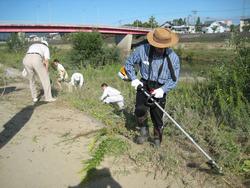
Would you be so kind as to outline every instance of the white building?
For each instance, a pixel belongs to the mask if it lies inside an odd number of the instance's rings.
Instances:
[[[229,32],[230,30],[230,25],[233,23],[228,21],[228,20],[224,21],[215,21],[211,23],[208,27],[203,27],[202,30],[204,33],[220,33]]]
[[[49,33],[49,35],[47,36],[49,40],[61,40],[61,35],[58,33]]]
[[[244,29],[242,29],[246,26],[250,26],[250,18],[243,18],[245,19],[240,19],[240,32],[243,32]],[[250,30],[249,29],[249,31],[250,31]]]
[[[170,22],[166,22],[162,25],[161,26],[161,27],[168,28],[169,28],[175,32],[178,33],[195,33],[195,26],[189,25],[190,26],[186,25],[179,25],[181,26],[177,25],[174,25]]]

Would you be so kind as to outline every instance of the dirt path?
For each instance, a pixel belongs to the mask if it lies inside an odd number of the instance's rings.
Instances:
[[[81,161],[88,158],[87,145],[91,138],[81,137],[76,141],[71,143],[61,141],[72,137],[80,132],[87,132],[101,128],[101,124],[80,112],[74,109],[66,107],[65,105],[60,105],[60,100],[54,103],[44,104],[34,107],[30,101],[29,89],[26,85],[20,84],[8,86],[7,94],[0,98],[0,148],[0,187],[5,188],[10,188],[15,187],[24,188],[31,187],[35,188],[56,187],[66,187],[77,184],[81,181],[79,173],[81,166]]]
[[[216,181],[212,182],[205,180],[209,175],[203,173],[197,174],[190,171],[189,174],[183,171],[184,176],[177,177],[171,175],[166,179],[154,178],[152,174],[148,176],[146,172],[132,171],[125,174],[115,174],[113,169],[124,168],[126,172],[133,165],[128,160],[119,165],[108,159],[103,162],[100,168],[95,171],[97,179],[86,185],[81,185],[81,176],[78,172],[82,169],[82,160],[89,158],[89,152],[87,147],[91,140],[91,136],[83,136],[72,142],[64,141],[75,136],[80,133],[84,133],[94,131],[100,129],[103,125],[99,122],[79,111],[69,107],[59,98],[56,102],[52,103],[42,104],[34,106],[31,101],[28,85],[21,83],[9,85],[5,93],[0,99],[0,188],[65,188],[70,187],[79,188],[83,187],[96,188],[118,188],[122,187],[127,188],[134,187],[153,188],[171,187],[169,188],[190,187],[216,187]],[[217,187],[224,187],[222,184]]]

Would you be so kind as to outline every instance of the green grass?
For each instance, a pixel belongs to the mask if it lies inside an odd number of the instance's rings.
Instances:
[[[92,178],[89,174],[93,169],[96,169],[104,159],[104,157],[108,156],[109,155],[115,156],[119,156],[127,151],[129,146],[127,142],[124,140],[114,135],[101,132],[102,135],[97,135],[98,138],[95,138],[95,142],[99,142],[98,146],[94,147],[96,143],[92,143],[91,154],[91,158],[85,161],[83,161],[83,168],[81,172],[84,176],[84,182],[88,181]]]
[[[204,109],[203,103],[200,98],[193,89],[193,85],[197,83],[189,84],[180,82],[175,90],[168,94],[166,109],[190,134],[200,145],[214,157],[216,161],[225,168],[227,173],[240,174],[242,173],[243,164],[246,147],[242,147],[240,142],[237,141],[239,134],[243,135],[242,131],[229,128],[225,125],[218,128],[216,118],[214,115],[209,113],[209,107],[207,113],[201,113],[201,109]],[[133,130],[136,124],[133,114],[135,97],[135,92],[128,82],[124,82],[119,79],[116,74],[120,67],[120,64],[115,65],[110,65],[100,68],[95,69],[90,67],[81,71],[85,77],[86,83],[82,92],[77,92],[74,96],[66,93],[62,96],[77,108],[85,112],[103,122],[111,132],[123,136],[132,140],[137,133]],[[117,108],[114,106],[102,104],[99,98],[102,93],[100,86],[103,81],[120,90],[125,98],[127,116],[125,117],[117,113]],[[180,162],[179,157],[174,155],[176,151],[176,148],[159,162],[156,158],[152,159],[153,157],[150,153],[154,153],[152,147],[146,154],[142,151],[139,151],[129,154],[134,157],[138,164],[144,163],[141,160],[145,162],[145,166],[149,165],[147,160],[151,160],[151,165],[160,165],[163,169],[174,170],[175,166],[178,166],[185,161]],[[173,124],[168,122],[168,127],[165,131],[164,142],[168,143],[169,139],[176,138],[173,140],[181,140],[185,141],[186,139],[178,129],[174,128]],[[169,145],[165,145],[161,151],[168,149],[169,151]],[[139,158],[142,154],[145,158]]]
[[[2,64],[7,67],[9,67],[16,68],[21,70],[23,65],[22,64],[22,60],[24,56],[25,52],[24,51],[16,53],[9,51],[5,45],[1,45],[0,56],[0,64]]]
[[[156,153],[153,147],[147,147],[141,151],[134,151],[130,149],[127,139],[132,140],[137,133],[135,130],[136,122],[133,114],[134,110],[135,94],[135,90],[131,87],[129,82],[122,82],[117,75],[122,62],[115,62],[114,64],[101,67],[88,66],[84,69],[78,70],[73,67],[70,58],[69,51],[65,49],[52,48],[53,52],[52,58],[59,58],[67,69],[69,75],[76,71],[80,72],[84,75],[85,83],[83,90],[72,93],[63,92],[58,96],[76,108],[83,111],[88,114],[104,123],[105,129],[96,136],[90,146],[92,153],[92,158],[84,162],[83,169],[84,173],[98,166],[107,154],[115,154],[124,155],[123,151],[128,151],[125,155],[129,155],[139,167],[146,167],[153,166],[154,168],[167,173],[179,167],[189,160],[192,154],[201,155],[195,150],[190,150],[188,155],[180,149],[183,144],[194,149],[179,130],[175,128],[171,122],[166,122],[167,127],[164,132],[163,147]],[[232,174],[238,176],[249,177],[249,163],[247,157],[249,154],[249,133],[243,131],[239,128],[233,128],[224,123],[218,123],[218,118],[213,111],[213,103],[204,103],[214,97],[208,93],[202,93],[202,86],[198,83],[193,82],[189,83],[183,81],[179,83],[175,90],[171,91],[167,98],[166,110],[176,121],[182,125],[185,129],[205,150],[211,154],[220,165],[224,167],[227,176]],[[223,49],[215,49],[199,50],[187,49],[182,52],[184,59],[189,54],[193,57],[191,62],[182,61],[182,71],[189,76],[200,75],[208,77],[208,72],[214,67],[220,65],[222,61],[230,63],[233,58],[232,51]],[[104,104],[103,105],[99,99],[102,94],[101,85],[104,81],[111,86],[120,90],[125,99],[126,110],[124,115],[119,113],[116,106]],[[5,65],[12,66],[16,66],[16,61],[21,58],[20,52],[19,56],[6,51],[1,50],[0,56]],[[122,148],[119,152],[115,152],[118,148]],[[205,161],[203,157],[197,161]],[[197,156],[193,156],[194,160],[197,160]],[[150,124],[152,129],[152,122]]]
[[[214,67],[219,66],[222,62],[226,62],[231,63],[235,55],[232,49],[220,49],[216,48],[208,49],[194,49],[178,48],[176,51],[179,55],[181,59],[181,75],[206,76],[206,72],[207,73],[213,69]]]
[[[5,82],[4,69],[2,65],[0,68],[0,86],[6,85],[5,84],[6,80]]]

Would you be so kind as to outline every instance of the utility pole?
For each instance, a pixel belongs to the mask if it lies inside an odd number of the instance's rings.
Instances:
[[[194,10],[192,11],[193,15],[193,23],[195,26],[196,20],[197,20],[196,15],[198,11],[196,10]]]
[[[189,27],[190,23],[190,18],[193,17],[189,14],[187,18],[187,24]]]
[[[245,16],[245,10],[246,0],[243,0],[242,14],[242,17],[244,20]]]

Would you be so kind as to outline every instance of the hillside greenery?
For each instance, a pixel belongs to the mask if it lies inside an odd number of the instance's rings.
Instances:
[[[237,35],[233,35],[228,45],[231,47],[230,56],[223,50],[224,55],[214,50],[206,51],[214,53],[211,58],[201,63],[202,57],[206,56],[211,57],[211,54],[207,54],[203,50],[200,56],[192,55],[192,59],[190,62],[185,60],[185,51],[181,55],[183,59],[184,68],[198,66],[198,70],[201,75],[207,77],[205,82],[196,82],[190,83],[180,82],[177,88],[169,94],[166,107],[168,112],[190,132],[192,137],[209,152],[222,167],[227,175],[232,177],[235,175],[245,178],[249,178],[249,132],[250,128],[249,93],[249,61],[249,48],[242,38]],[[95,164],[99,164],[105,155],[103,152],[112,153],[112,148],[109,144],[107,148],[102,144],[106,139],[115,138],[122,139],[121,135],[130,140],[138,133],[135,130],[136,124],[133,116],[135,91],[131,88],[129,83],[122,82],[116,75],[121,65],[119,63],[97,68],[89,67],[81,71],[87,79],[84,92],[78,94],[73,97],[66,94],[64,95],[75,107],[88,113],[103,122],[106,126],[102,139],[96,142],[96,150],[92,150],[93,154],[92,160],[101,160]],[[98,100],[101,94],[100,84],[105,81],[121,91],[125,98],[127,108],[123,114],[119,114],[115,106],[103,105]],[[167,121],[167,126],[165,133],[164,142],[169,142],[168,139],[173,138],[177,142],[187,142],[183,135],[171,125],[171,122]],[[174,170],[174,166],[181,163],[179,158],[170,154],[160,161],[162,167],[167,167]],[[153,156],[149,153],[145,154],[143,150],[137,153],[126,152],[131,157],[140,160],[139,156],[143,155],[146,162]],[[84,170],[89,169],[94,162],[90,160],[84,163]],[[163,145],[160,151],[171,150],[168,145]],[[102,150],[102,158],[96,159],[95,155]],[[208,63],[213,63],[211,67],[206,69]],[[156,157],[154,163],[159,165]],[[195,61],[199,56],[201,60]],[[193,54],[199,53],[194,50]],[[130,147],[125,147],[126,151]]]
[[[195,80],[191,82],[185,79],[179,82],[177,88],[169,93],[167,100],[166,109],[174,119],[182,125],[190,134],[223,168],[226,177],[231,184],[236,186],[239,179],[243,181],[250,178],[250,143],[249,139],[250,123],[250,75],[250,62],[249,43],[237,34],[233,34],[227,45],[230,50],[222,49],[195,50],[183,48],[175,49],[181,58],[181,75],[205,77],[205,81]],[[133,151],[133,139],[137,133],[136,128],[136,122],[133,114],[135,98],[135,92],[128,82],[124,82],[119,79],[117,74],[123,62],[119,56],[119,51],[114,46],[112,51],[102,42],[98,43],[100,52],[88,56],[83,47],[89,48],[83,42],[79,47],[75,46],[72,50],[60,49],[54,46],[50,46],[52,58],[59,58],[70,74],[76,71],[82,72],[86,81],[82,91],[77,91],[73,94],[65,91],[60,93],[58,97],[66,101],[78,109],[94,117],[104,123],[105,127],[95,135],[90,146],[91,158],[83,163],[83,177],[87,172],[101,164],[106,156],[127,156],[135,161],[136,165],[141,168],[146,168],[150,166],[162,172],[179,173],[175,170],[192,160],[202,164],[205,160],[194,148],[192,144],[173,125],[170,121],[165,120],[166,127],[164,131],[163,146],[156,152],[154,148],[149,146],[137,151]],[[120,113],[116,106],[102,104],[99,98],[102,93],[100,85],[105,82],[121,91],[125,99],[126,108],[124,113]],[[4,46],[0,46],[0,64],[21,69],[22,65],[23,52],[12,53]],[[81,54],[81,59],[72,59],[72,55],[79,49]],[[83,35],[79,34],[73,37],[82,39]],[[102,41],[99,35],[95,34],[96,40]],[[152,130],[152,121],[150,126]],[[105,61],[102,59],[110,59]],[[184,151],[188,150],[188,154]]]

